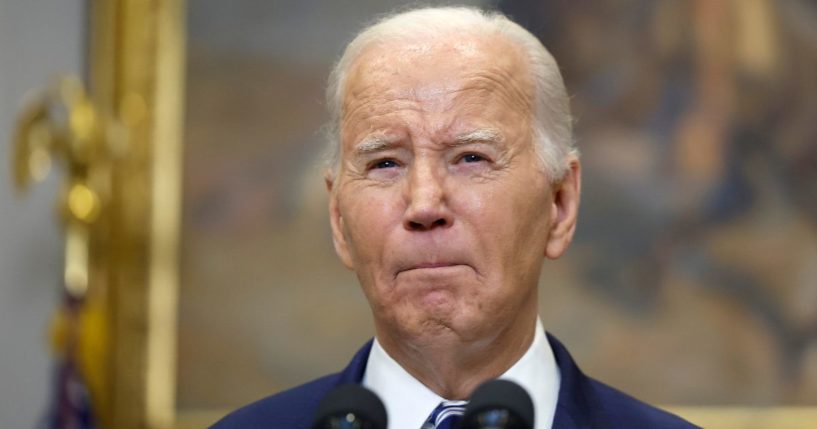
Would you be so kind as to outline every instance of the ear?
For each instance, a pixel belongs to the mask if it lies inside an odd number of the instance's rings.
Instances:
[[[550,259],[557,259],[566,251],[572,241],[576,226],[580,202],[581,186],[581,167],[578,158],[574,157],[570,162],[568,170],[562,180],[554,186],[551,210],[551,223],[550,232],[545,251],[545,256]]]
[[[335,177],[331,171],[327,171],[324,177],[326,186],[329,196],[329,214],[332,233],[333,244],[336,252],[342,263],[350,270],[354,267],[344,232],[344,220],[340,210],[338,198],[338,192],[335,188]]]

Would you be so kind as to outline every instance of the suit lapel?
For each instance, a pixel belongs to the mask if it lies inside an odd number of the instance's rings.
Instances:
[[[561,376],[560,388],[553,425],[553,429],[569,429],[598,427],[594,423],[593,410],[596,409],[594,396],[590,390],[589,380],[577,366],[563,345],[554,337],[548,333],[547,337],[554,354]]]
[[[345,369],[339,373],[337,385],[356,383],[361,383],[365,372],[366,366],[373,342],[373,340],[369,340],[354,356]]]

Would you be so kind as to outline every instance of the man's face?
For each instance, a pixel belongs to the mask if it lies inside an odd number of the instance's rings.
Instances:
[[[378,336],[389,335],[421,342],[447,336],[460,341],[476,341],[507,330],[512,321],[524,316],[536,317],[536,287],[543,257],[559,257],[572,237],[575,207],[567,214],[570,225],[564,226],[563,201],[539,164],[531,137],[533,86],[526,64],[516,47],[504,39],[460,36],[368,48],[352,65],[346,85],[341,124],[341,163],[336,178],[326,181],[331,190],[330,211],[336,249],[344,264],[355,271],[372,308]]]

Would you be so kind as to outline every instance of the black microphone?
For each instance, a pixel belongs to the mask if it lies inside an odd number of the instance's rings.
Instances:
[[[320,402],[311,429],[387,429],[387,415],[384,405],[374,392],[357,384],[346,384],[338,387],[332,391]]]
[[[460,429],[532,429],[534,421],[534,412],[532,400],[528,393],[519,385],[509,380],[489,380],[479,386],[472,395],[470,400],[466,407]]]

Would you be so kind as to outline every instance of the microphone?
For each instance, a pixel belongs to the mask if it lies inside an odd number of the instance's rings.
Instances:
[[[532,400],[528,393],[519,385],[511,381],[498,379],[485,382],[476,389],[466,407],[462,422],[461,429],[533,429],[534,413]]]
[[[387,429],[387,415],[384,405],[374,392],[357,384],[346,384],[338,387],[332,391],[320,402],[311,429]]]

